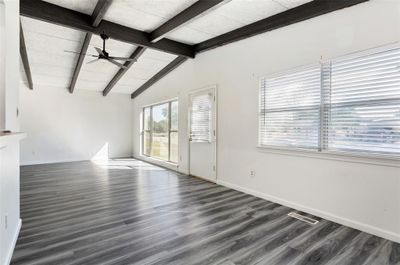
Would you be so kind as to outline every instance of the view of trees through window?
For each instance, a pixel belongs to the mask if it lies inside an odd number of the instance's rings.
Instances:
[[[178,162],[178,102],[176,101],[169,102],[151,106],[144,108],[143,113],[142,150],[143,155],[148,156],[167,161]]]

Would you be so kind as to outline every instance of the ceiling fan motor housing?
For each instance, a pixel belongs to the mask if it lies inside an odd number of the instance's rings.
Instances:
[[[104,32],[100,34],[100,37],[104,40],[105,40],[109,39],[108,34],[107,36]]]

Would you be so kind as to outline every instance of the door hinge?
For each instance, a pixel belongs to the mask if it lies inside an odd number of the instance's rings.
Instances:
[[[216,131],[214,129],[213,132],[214,136],[216,136]]]
[[[216,171],[216,166],[214,164],[213,168],[213,171]]]

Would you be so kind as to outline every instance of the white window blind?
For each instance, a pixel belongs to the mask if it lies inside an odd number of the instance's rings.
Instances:
[[[206,141],[210,142],[212,139],[212,105],[213,100],[212,95],[208,94],[203,94],[199,95],[193,95],[191,98],[191,107],[190,116],[191,114],[190,121],[191,119],[190,126],[190,133],[191,141],[197,142],[195,141],[201,142]]]
[[[290,73],[268,78],[261,79],[260,95],[259,132],[259,143],[263,146],[283,146],[303,148],[317,149],[319,145],[320,105],[321,72],[320,65],[318,65]]]
[[[272,146],[291,147],[357,153],[381,154],[395,156],[400,155],[400,47],[391,46],[340,58],[326,62],[321,65],[273,77],[261,79],[260,90],[259,141],[261,146]]]
[[[331,79],[330,86],[323,89],[330,89],[329,93],[325,93],[325,101],[329,107],[325,107],[328,114],[324,129],[325,133],[324,145],[326,149],[335,150],[392,154],[400,154],[400,48],[391,48],[385,50],[360,56],[335,60],[331,61],[330,73]]]

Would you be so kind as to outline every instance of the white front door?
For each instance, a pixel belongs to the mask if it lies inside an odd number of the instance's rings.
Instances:
[[[189,172],[191,175],[206,179],[211,181],[216,182],[216,87],[211,87],[213,88],[204,89],[194,92],[189,95]]]

